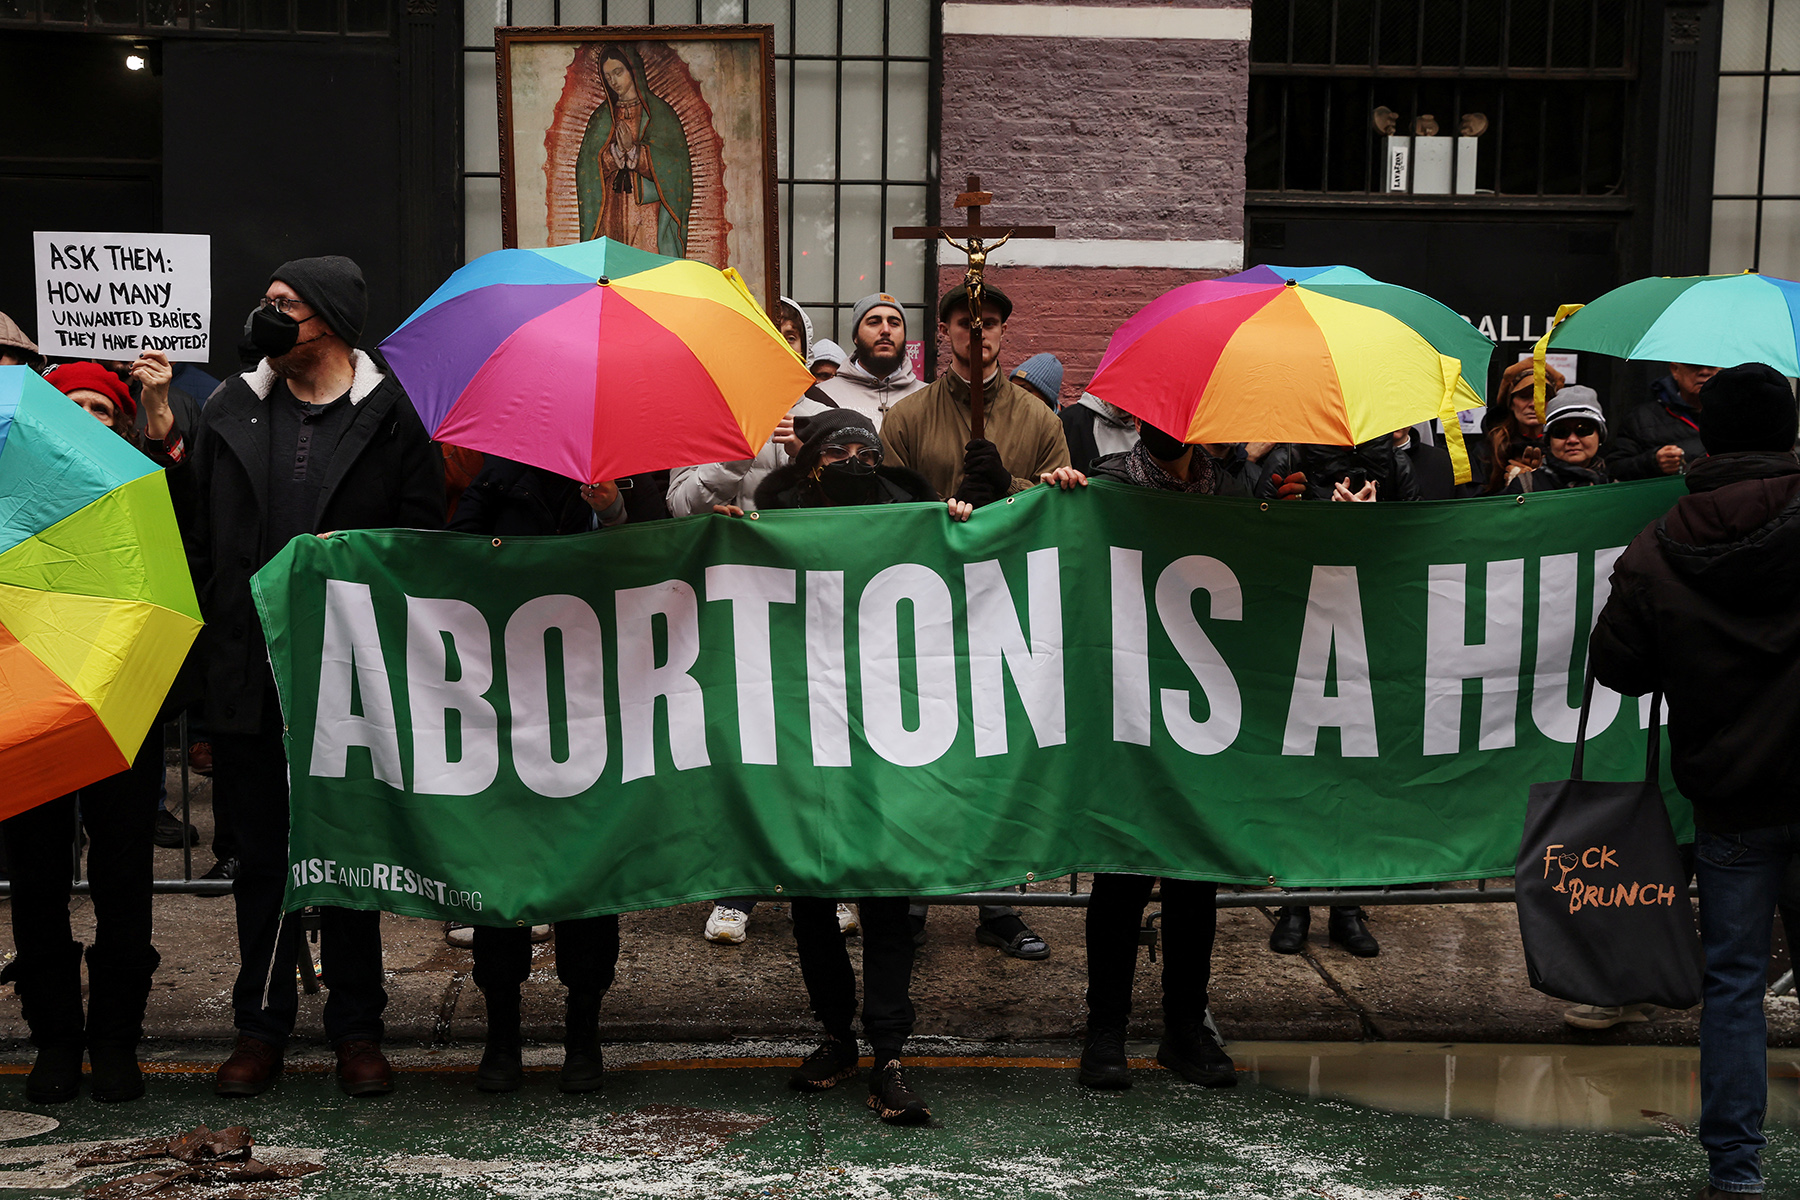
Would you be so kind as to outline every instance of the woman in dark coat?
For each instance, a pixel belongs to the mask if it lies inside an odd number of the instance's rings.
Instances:
[[[1235,1087],[1236,1070],[1208,1013],[1211,958],[1217,928],[1216,883],[1164,877],[1161,881],[1164,943],[1163,984],[1164,1036],[1157,1055],[1158,1062],[1190,1082],[1210,1087]],[[1157,878],[1127,873],[1096,873],[1084,926],[1088,966],[1087,1029],[1078,1077],[1080,1084],[1099,1090],[1131,1087],[1125,1041],[1143,912]],[[1245,496],[1244,485],[1200,447],[1183,444],[1178,438],[1138,419],[1139,440],[1131,450],[1097,460],[1091,477],[1152,489],[1198,495]],[[1082,473],[1065,468],[1043,477],[1045,483],[1067,488],[1083,485]]]
[[[1611,483],[1605,463],[1600,457],[1600,447],[1607,437],[1607,425],[1594,391],[1584,386],[1570,386],[1561,390],[1548,406],[1545,439],[1548,453],[1541,467],[1520,479],[1524,491],[1542,491]]]
[[[144,1084],[136,1055],[151,979],[160,959],[152,941],[153,830],[164,766],[160,714],[128,769],[1,822],[11,878],[11,920],[18,957],[5,973],[15,986],[37,1055],[26,1081],[26,1098],[36,1104],[73,1100],[80,1090],[84,1047],[92,1065],[91,1092],[98,1101],[125,1101],[143,1096]],[[175,464],[183,452],[168,401],[171,368],[161,352],[150,352],[133,363],[132,374],[143,383],[147,439],[136,428],[137,406],[123,380],[95,362],[75,362],[52,369],[48,381],[164,468]],[[89,990],[85,1026],[81,990],[82,945],[74,940],[69,913],[77,822],[87,832],[87,868],[95,919],[94,943],[86,948]]]
[[[1484,416],[1481,436],[1465,441],[1471,462],[1472,482],[1458,487],[1459,497],[1523,493],[1527,487],[1520,479],[1541,467],[1545,453],[1543,426],[1537,421],[1530,361],[1526,359],[1507,368]],[[1546,366],[1547,395],[1553,399],[1565,381],[1557,368]]]
[[[482,469],[461,497],[451,530],[484,535],[519,536],[570,534],[623,525],[628,519],[624,496],[616,483],[587,484],[489,454]],[[615,979],[620,946],[617,914],[554,922],[557,978],[566,988],[564,1060],[557,1083],[561,1092],[588,1092],[604,1086],[604,1066],[598,1027],[601,1002]],[[522,1084],[521,988],[530,972],[532,930],[524,926],[474,926],[472,978],[483,994],[487,1018],[486,1044],[474,1080],[483,1092],[515,1092]]]
[[[832,409],[796,419],[796,433],[804,442],[794,462],[770,473],[756,489],[755,501],[760,511],[938,501],[931,485],[915,471],[883,464],[883,446],[868,416],[849,409]],[[863,941],[863,1031],[874,1052],[867,1105],[891,1124],[922,1124],[931,1117],[925,1103],[904,1081],[900,1056],[916,1018],[909,989],[915,946],[907,914],[909,899],[902,896],[858,900]],[[795,897],[791,903],[797,950],[812,1009],[824,1026],[825,1039],[791,1076],[789,1085],[799,1090],[824,1091],[857,1074],[858,1044],[852,1025],[856,1009],[856,980],[838,921],[836,898]],[[952,519],[968,520],[972,506],[953,499],[947,502]],[[715,512],[741,517],[737,506],[715,506]]]

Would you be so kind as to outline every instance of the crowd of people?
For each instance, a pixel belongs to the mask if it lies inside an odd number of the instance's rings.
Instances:
[[[246,326],[245,371],[216,384],[151,352],[130,363],[66,362],[46,368],[48,381],[166,469],[207,625],[164,714],[191,707],[213,775],[216,864],[206,877],[233,881],[240,968],[232,993],[237,1043],[215,1077],[220,1095],[255,1096],[278,1077],[298,1012],[292,971],[301,930],[281,913],[289,807],[281,715],[248,583],[292,537],[371,527],[443,528],[487,535],[571,535],[684,515],[923,502],[942,505],[949,521],[1033,487],[1081,488],[1090,478],[1173,492],[1358,503],[1437,500],[1581,487],[1682,472],[1703,461],[1714,367],[1674,363],[1643,403],[1606,410],[1594,391],[1548,370],[1548,413],[1539,421],[1529,361],[1506,367],[1482,420],[1465,438],[1473,479],[1458,486],[1443,429],[1429,421],[1350,447],[1268,444],[1192,445],[1088,393],[1063,406],[1064,364],[1046,352],[1001,371],[1013,303],[999,287],[986,288],[977,364],[967,293],[959,287],[940,298],[935,331],[951,361],[932,383],[919,379],[907,356],[908,313],[892,294],[864,296],[850,311],[850,347],[818,339],[802,306],[782,297],[775,324],[816,379],[753,457],[595,483],[435,445],[394,375],[359,346],[368,305],[362,272],[348,258],[288,261],[274,271]],[[144,1093],[136,1052],[152,973],[151,846],[194,837],[161,805],[161,740],[153,736],[127,772],[4,821],[17,958],[10,968],[37,1053],[26,1093],[45,1104],[78,1095],[86,1054],[95,1098],[126,1101]],[[930,1114],[903,1071],[914,955],[926,936],[926,908],[899,898],[792,898],[802,980],[824,1038],[792,1076],[795,1088],[827,1090],[857,1074],[856,988],[846,938],[860,934],[863,960],[861,1035],[874,1052],[867,1104],[886,1122],[918,1123]],[[470,948],[489,1023],[475,1086],[505,1092],[521,1086],[520,995],[535,939],[554,938],[557,976],[567,990],[562,1090],[588,1092],[605,1080],[598,1019],[620,955],[617,916],[558,922],[553,929],[447,926],[446,937]],[[1237,1074],[1207,1007],[1217,884],[1161,880],[1164,1034],[1157,1060],[1195,1085],[1231,1087]],[[1142,915],[1157,881],[1140,875],[1098,874],[1086,916],[1087,1031],[1078,1078],[1093,1089],[1130,1086],[1125,1037]],[[332,978],[323,1018],[343,1090],[355,1096],[389,1091],[378,914],[326,907],[319,918]],[[83,1016],[79,945],[71,934],[69,844],[85,828],[96,922]],[[982,907],[974,936],[1004,955],[1042,960],[1052,949],[1012,907]],[[725,946],[746,940],[755,897],[719,897],[702,935]],[[1380,953],[1360,909],[1332,909],[1328,938],[1359,957]],[[1305,946],[1310,912],[1283,907],[1269,948],[1292,955]],[[36,345],[0,315],[0,363],[43,367]],[[971,437],[970,384],[980,370],[987,402],[984,437]],[[1609,667],[1632,688],[1645,667]]]

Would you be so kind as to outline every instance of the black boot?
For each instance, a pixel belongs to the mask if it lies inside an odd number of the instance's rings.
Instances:
[[[78,1096],[81,1081],[84,1038],[80,973],[82,946],[72,941],[48,954],[19,958],[10,969],[37,1056],[26,1082],[26,1098],[32,1103],[49,1104],[65,1102]]]
[[[603,1055],[599,1042],[599,1012],[604,992],[578,992],[571,990],[567,1002],[565,1032],[565,1058],[558,1079],[558,1089],[566,1093],[579,1093],[600,1089],[604,1083]]]
[[[521,1011],[520,987],[514,985],[483,992],[487,1021],[485,1049],[476,1073],[476,1085],[479,1091],[499,1093],[516,1091],[522,1086]]]
[[[1090,1023],[1079,1067],[1078,1082],[1085,1087],[1104,1090],[1123,1090],[1132,1086],[1125,1046],[1126,1031],[1123,1025],[1097,1027]]]
[[[1189,1082],[1208,1087],[1235,1087],[1237,1082],[1235,1066],[1211,1028],[1202,1022],[1171,1020],[1166,1024],[1164,1037],[1157,1054],[1159,1064],[1177,1073]]]
[[[95,1100],[114,1102],[134,1100],[144,1095],[145,1085],[137,1054],[152,976],[161,959],[154,947],[145,946],[135,952],[123,954],[92,946],[87,951],[90,992],[88,1008],[87,1043],[92,1072],[91,1089]]]
[[[1340,945],[1352,955],[1365,958],[1379,956],[1379,943],[1369,932],[1365,923],[1366,915],[1360,907],[1332,907],[1330,916],[1328,930],[1330,940]]]
[[[1305,946],[1310,923],[1310,909],[1302,907],[1283,907],[1278,910],[1278,918],[1269,938],[1270,950],[1280,954],[1299,954]]]

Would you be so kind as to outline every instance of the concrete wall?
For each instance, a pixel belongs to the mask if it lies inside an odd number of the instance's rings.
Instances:
[[[1155,296],[1179,284],[1237,270],[1242,260],[1245,122],[1248,90],[1249,3],[1128,5],[1088,2],[1055,5],[990,2],[944,5],[942,163],[944,223],[959,223],[961,212],[950,207],[967,174],[978,173],[997,199],[983,221],[1056,224],[1056,242],[1013,242],[995,254],[988,278],[1015,301],[1002,360],[1007,370],[1038,350],[1056,353],[1065,363],[1064,403],[1077,399],[1117,325]],[[941,250],[940,294],[961,280],[955,251]],[[940,364],[947,370],[948,349],[940,347]]]

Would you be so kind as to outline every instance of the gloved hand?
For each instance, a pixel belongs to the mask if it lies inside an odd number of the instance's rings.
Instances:
[[[969,441],[965,448],[964,475],[962,483],[953,498],[979,507],[1005,497],[1011,489],[1012,477],[1002,462],[997,448],[991,441],[978,439]]]
[[[1275,489],[1275,499],[1282,500],[1305,499],[1307,489],[1307,477],[1303,471],[1294,471],[1286,475],[1272,474],[1269,478]]]

